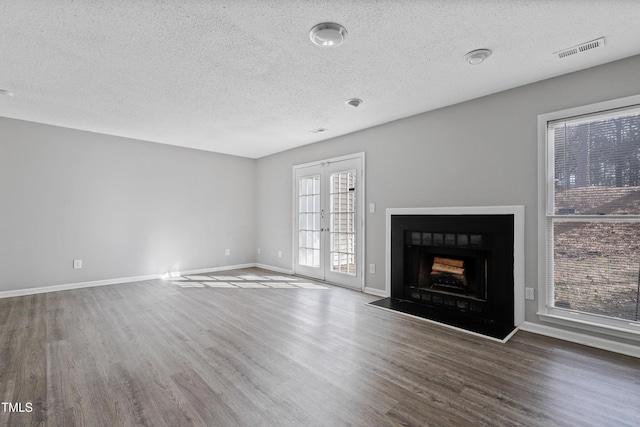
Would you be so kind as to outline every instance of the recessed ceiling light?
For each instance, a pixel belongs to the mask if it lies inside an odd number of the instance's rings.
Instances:
[[[491,50],[485,49],[478,49],[467,53],[464,57],[465,61],[471,65],[478,65],[485,61],[492,53]]]
[[[360,99],[356,98],[353,98],[346,100],[345,104],[355,108],[356,108],[361,105],[363,101]]]
[[[12,98],[14,97],[14,95],[11,91],[0,89],[0,95]]]
[[[335,47],[342,44],[347,34],[346,29],[341,25],[334,23],[321,23],[313,27],[310,31],[309,36],[312,42],[317,45],[323,47]]]

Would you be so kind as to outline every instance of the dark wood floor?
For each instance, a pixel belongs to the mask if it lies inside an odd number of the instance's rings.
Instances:
[[[295,282],[272,279],[273,286],[258,289],[224,288],[223,283],[202,281],[170,282],[159,280],[51,293],[0,300],[0,401],[33,405],[33,411],[20,413],[0,411],[0,425],[97,426],[348,426],[467,426],[471,425],[578,426],[640,426],[640,360],[519,331],[506,345],[367,306],[375,297],[337,287],[305,288],[303,279]],[[276,276],[263,270],[252,269],[211,275],[243,275]],[[248,278],[244,281],[260,285],[261,281]]]

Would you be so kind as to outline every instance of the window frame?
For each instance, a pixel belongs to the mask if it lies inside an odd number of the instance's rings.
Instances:
[[[549,149],[548,123],[564,119],[568,120],[582,116],[594,116],[605,115],[610,110],[640,106],[640,95],[626,97],[542,114],[538,116],[538,302],[537,316],[541,321],[588,331],[599,334],[618,337],[635,341],[640,341],[640,322],[636,322],[561,308],[551,307],[549,303],[551,295],[547,294],[553,275],[553,263],[548,252],[552,246],[548,243],[553,240],[553,219],[559,217],[547,209],[552,200],[554,189],[554,182],[549,177],[549,169],[554,163],[553,151]],[[622,218],[618,216],[604,217],[580,216],[572,217],[563,215],[561,220],[589,221],[593,220],[602,221],[620,221],[639,222],[638,216],[626,216]]]

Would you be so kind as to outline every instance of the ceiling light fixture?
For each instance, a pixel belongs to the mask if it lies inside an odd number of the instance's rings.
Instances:
[[[311,41],[315,44],[322,47],[336,47],[342,44],[347,34],[346,28],[336,23],[321,23],[313,27],[310,31],[309,36]]]
[[[464,58],[467,63],[471,65],[478,65],[485,61],[492,53],[492,51],[487,49],[478,49],[467,53]]]
[[[11,98],[15,97],[13,96],[15,95],[11,92],[7,90],[0,89],[0,95],[5,96]]]
[[[345,101],[346,105],[356,108],[360,106],[361,105],[363,101],[360,99],[356,98],[352,98]]]

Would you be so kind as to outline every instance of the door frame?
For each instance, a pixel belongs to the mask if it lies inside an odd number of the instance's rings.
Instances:
[[[292,271],[294,275],[300,275],[296,273],[296,240],[298,235],[298,231],[296,227],[297,207],[298,201],[296,191],[297,187],[296,172],[299,169],[316,166],[325,166],[332,163],[348,160],[357,159],[361,160],[361,174],[357,178],[361,185],[359,185],[361,192],[361,203],[357,203],[357,211],[356,215],[360,218],[356,243],[356,246],[361,249],[356,251],[356,261],[358,265],[356,274],[360,274],[359,288],[354,288],[346,286],[349,289],[355,289],[363,292],[365,288],[365,275],[366,271],[365,264],[365,240],[366,220],[365,216],[366,196],[366,183],[365,151],[351,154],[335,157],[294,165],[292,169],[292,211],[291,222],[292,232],[291,237]],[[330,282],[339,286],[342,284]]]

